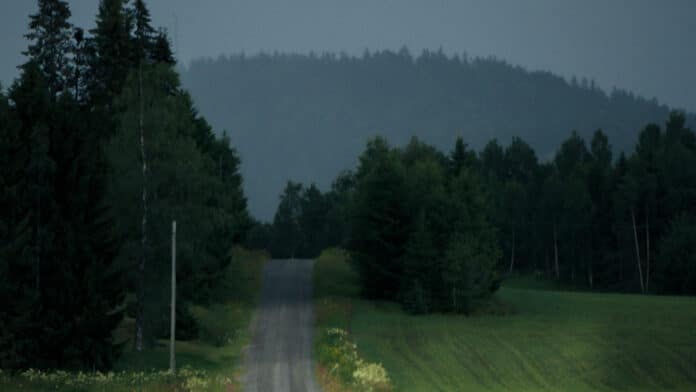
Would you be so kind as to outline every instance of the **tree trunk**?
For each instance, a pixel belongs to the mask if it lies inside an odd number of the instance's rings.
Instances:
[[[139,64],[138,74],[139,117],[140,147],[142,166],[142,210],[141,233],[141,252],[137,274],[137,288],[136,297],[137,303],[135,347],[135,351],[142,351],[143,345],[144,313],[145,281],[145,270],[147,251],[147,225],[148,205],[147,182],[147,158],[145,146],[145,140],[143,120],[144,112],[142,70],[142,64]]]
[[[41,202],[40,191],[38,191],[37,196],[37,211],[36,234],[36,260],[35,273],[36,273],[35,280],[36,290],[40,295],[40,281],[41,259],[41,251],[42,247],[41,240]]]
[[[555,222],[553,226],[554,246],[554,252],[555,270],[556,280],[559,281],[560,279],[560,273],[558,255],[557,238],[557,234],[556,225]]]
[[[649,291],[650,273],[650,243],[649,222],[649,218],[647,204],[646,206],[646,276],[645,291],[647,292]]]
[[[633,210],[631,210],[631,213],[633,228],[635,245],[637,265],[639,274],[640,285],[642,293],[645,293],[644,282],[643,284],[642,268],[640,258],[639,245],[638,241],[636,224],[635,219],[635,215]]]
[[[510,266],[509,271],[509,275],[511,275],[513,271],[514,264],[515,258],[515,229],[513,225],[512,235],[512,239],[511,256]]]

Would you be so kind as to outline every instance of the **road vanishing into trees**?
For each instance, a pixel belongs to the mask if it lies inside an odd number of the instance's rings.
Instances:
[[[313,328],[312,277],[313,260],[271,260],[265,267],[263,275],[262,294],[261,302],[252,326],[253,339],[246,356],[246,372],[244,390],[248,392],[316,392],[320,391],[315,379],[312,358],[311,359]]]

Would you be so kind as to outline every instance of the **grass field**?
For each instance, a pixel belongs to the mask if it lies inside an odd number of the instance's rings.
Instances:
[[[696,298],[584,293],[515,288],[504,285],[494,299],[509,309],[506,315],[480,315],[469,317],[451,315],[409,316],[393,303],[370,302],[359,299],[356,277],[339,251],[332,250],[323,253],[316,263],[314,278],[318,328],[339,327],[349,331],[362,356],[370,361],[381,362],[388,372],[396,391],[534,391],[538,390],[559,391],[616,390],[638,391],[696,391]]]
[[[193,306],[191,310],[199,325],[201,337],[193,341],[176,341],[177,368],[181,370],[176,378],[166,373],[169,366],[169,340],[159,341],[156,347],[140,353],[133,352],[132,345],[127,341],[122,357],[117,361],[113,375],[63,373],[43,373],[25,376],[11,376],[0,372],[0,390],[5,391],[166,391],[174,390],[189,391],[235,391],[240,390],[237,378],[240,372],[242,349],[250,340],[248,327],[256,303],[261,282],[261,272],[268,255],[262,252],[253,252],[238,248],[232,252],[233,262],[224,286],[219,288],[218,303],[208,306]],[[134,321],[126,318],[115,334],[117,341],[124,341],[133,335]]]

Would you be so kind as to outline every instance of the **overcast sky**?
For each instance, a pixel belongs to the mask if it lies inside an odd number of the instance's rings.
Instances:
[[[155,25],[169,28],[179,59],[185,64],[200,56],[211,57],[243,51],[253,53],[260,51],[342,51],[360,55],[364,49],[397,49],[405,45],[415,54],[426,48],[441,48],[450,54],[467,52],[470,56],[494,56],[533,70],[549,70],[566,77],[577,75],[595,79],[602,88],[610,89],[614,86],[631,90],[648,98],[654,97],[671,106],[696,111],[696,0],[318,0],[148,0]],[[1,0],[0,11],[0,81],[6,86],[17,75],[16,66],[23,61],[20,53],[26,46],[23,35],[26,31],[27,15],[34,11],[36,2],[29,0]],[[74,24],[92,28],[98,0],[70,0]]]

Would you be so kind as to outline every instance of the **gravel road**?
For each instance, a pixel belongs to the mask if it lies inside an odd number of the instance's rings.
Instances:
[[[246,356],[245,392],[319,392],[320,390],[315,380],[311,355],[312,347],[313,314],[312,295],[312,260],[271,260],[265,267],[263,278],[261,302],[252,326],[254,336]]]

